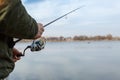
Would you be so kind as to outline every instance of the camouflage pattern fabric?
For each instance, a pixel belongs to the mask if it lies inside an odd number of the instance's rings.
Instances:
[[[11,37],[13,38],[30,39],[34,38],[34,37],[36,34],[38,30],[37,24],[35,20],[28,14],[26,10],[22,4],[21,0],[0,0],[0,37],[2,33],[3,34],[8,36],[5,36],[5,40],[1,40],[4,38],[0,38],[0,79],[2,79],[6,77],[13,71],[14,67],[14,62],[12,60],[13,57],[12,48],[9,47],[7,42],[6,41],[7,38]]]
[[[14,62],[12,60],[12,50],[7,47],[9,46],[5,43],[1,41],[0,42],[0,79],[4,78],[8,76],[11,71],[12,73],[12,71],[14,68]]]

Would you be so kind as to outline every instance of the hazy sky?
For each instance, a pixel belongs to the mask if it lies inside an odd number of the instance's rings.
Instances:
[[[80,9],[77,11],[73,13],[72,13],[66,17],[61,19],[58,21],[52,24],[45,28],[45,32],[44,32],[43,36],[66,36],[83,35],[105,35],[110,33],[111,34],[115,36],[120,36],[120,0],[22,0],[28,12],[31,16],[37,20],[37,22],[41,22],[41,23],[45,24],[53,20],[70,11],[80,6],[85,5],[85,7]]]

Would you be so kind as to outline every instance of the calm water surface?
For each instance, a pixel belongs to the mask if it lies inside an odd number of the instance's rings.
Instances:
[[[19,61],[16,64],[15,70],[13,72],[9,77],[9,80],[120,80],[120,42],[118,41],[98,41],[100,42],[94,41],[96,42],[90,41],[86,41],[82,42],[47,42],[45,49],[41,51],[37,52],[30,52],[28,49],[26,52],[26,56],[24,57]],[[15,46],[21,51],[23,51],[26,46],[31,43],[19,43]]]

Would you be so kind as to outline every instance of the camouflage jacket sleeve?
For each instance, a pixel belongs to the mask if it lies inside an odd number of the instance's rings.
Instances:
[[[36,21],[29,15],[24,7],[21,2],[21,0],[0,0],[0,32],[5,34],[6,35],[10,36],[11,37],[19,38],[30,39],[34,38],[37,33],[38,29]]]

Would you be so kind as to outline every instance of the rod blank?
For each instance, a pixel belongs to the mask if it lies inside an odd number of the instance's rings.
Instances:
[[[81,6],[65,14],[52,21],[44,25],[43,27],[45,27],[49,25],[62,18],[73,12],[74,12],[79,9],[85,7],[83,6],[85,5]]]

